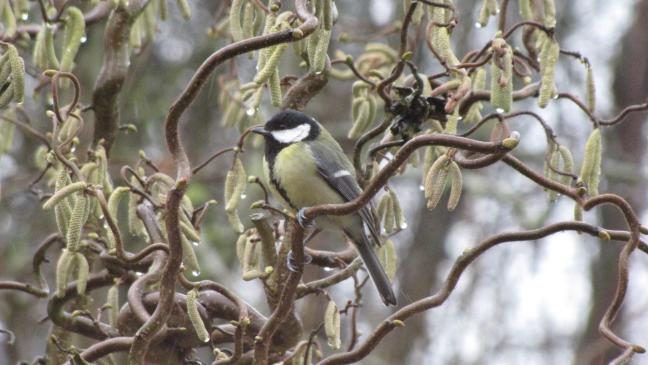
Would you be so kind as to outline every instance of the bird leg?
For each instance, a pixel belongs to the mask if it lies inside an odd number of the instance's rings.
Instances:
[[[297,262],[295,258],[294,257],[292,250],[288,252],[287,257],[287,267],[290,271],[294,272],[298,272],[297,266]],[[303,265],[306,265],[312,262],[312,256],[308,254],[304,254],[304,258]]]
[[[297,271],[296,268],[297,263],[293,255],[292,250],[290,250],[287,255],[287,266],[290,271],[295,272]],[[319,233],[321,232],[321,229],[315,227],[308,235],[304,240],[303,243],[305,245],[313,238]],[[311,255],[304,253],[304,260],[303,264],[305,265],[311,263],[313,259]]]

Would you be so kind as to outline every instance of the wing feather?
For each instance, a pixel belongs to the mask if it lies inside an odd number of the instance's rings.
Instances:
[[[344,198],[346,201],[350,201],[358,197],[363,192],[355,179],[355,169],[338,145],[334,145],[335,151],[319,142],[314,142],[309,144],[316,161],[318,172],[328,185]],[[375,244],[380,244],[379,235],[379,228],[374,211],[373,203],[370,202],[359,210],[358,214],[367,227],[372,237]],[[338,147],[340,150],[336,151]]]

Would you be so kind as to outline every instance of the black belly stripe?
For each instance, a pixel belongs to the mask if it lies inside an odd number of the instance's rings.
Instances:
[[[272,184],[282,197],[293,209],[297,210],[300,209],[296,207],[291,201],[288,197],[286,192],[284,188],[280,185],[278,181],[274,178],[273,173],[270,173],[270,179]]]
[[[268,167],[270,182],[286,202],[295,210],[299,209],[294,205],[288,197],[287,193],[276,178],[274,174],[274,168],[275,160],[280,150],[275,151],[271,151],[271,153],[266,153],[266,160]]]

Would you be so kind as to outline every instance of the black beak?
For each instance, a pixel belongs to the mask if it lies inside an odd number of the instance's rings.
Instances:
[[[252,133],[260,134],[266,136],[270,134],[271,133],[264,128],[265,127],[260,126],[252,129],[251,130]]]

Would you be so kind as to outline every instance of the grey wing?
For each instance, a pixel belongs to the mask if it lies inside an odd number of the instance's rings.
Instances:
[[[360,195],[362,191],[356,180],[353,166],[342,151],[332,150],[318,143],[311,143],[310,147],[317,162],[318,172],[331,188],[337,192],[347,201],[351,201]],[[375,243],[380,244],[379,226],[374,213],[373,203],[370,202],[357,212],[367,227]]]

